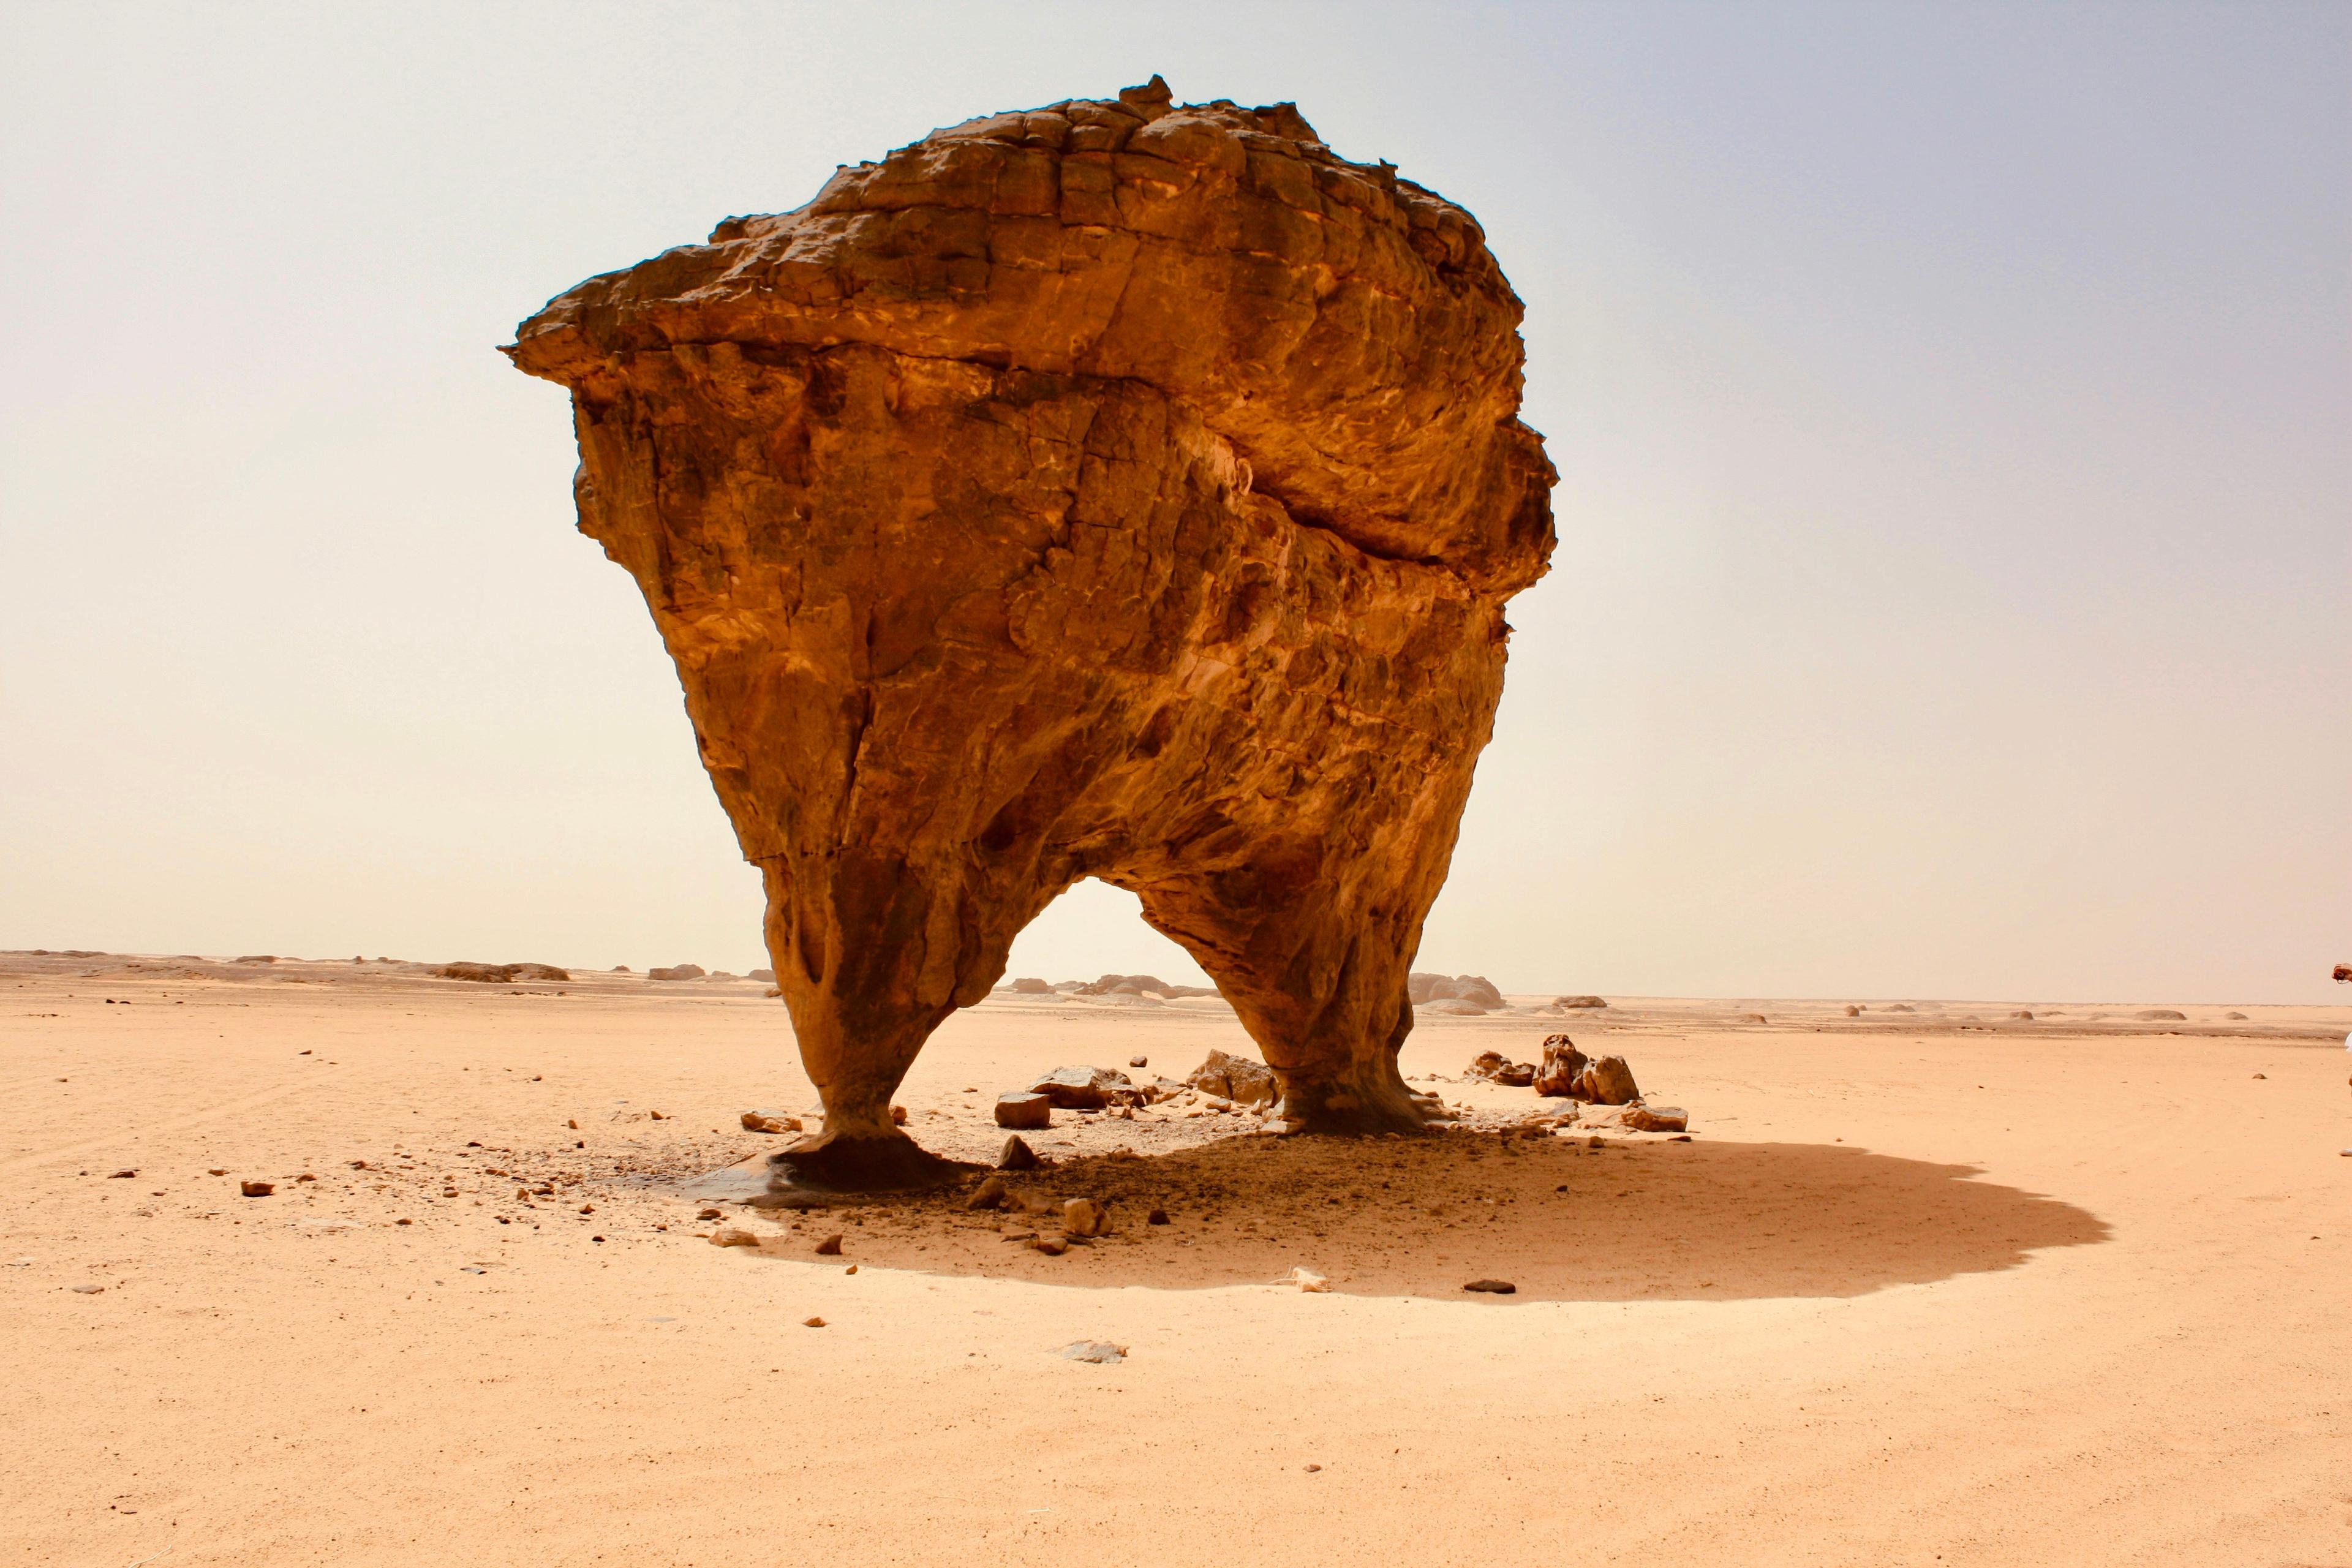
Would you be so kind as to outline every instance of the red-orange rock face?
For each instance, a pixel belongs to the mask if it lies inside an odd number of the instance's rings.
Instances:
[[[1091,875],[1123,887],[1221,983],[1308,1127],[1418,1126],[1393,1057],[1412,1021],[1405,980],[1501,690],[1505,599],[1542,574],[1552,541],[1542,444],[1518,421],[1520,308],[1466,214],[1392,174],[1336,158],[1288,107],[1172,106],[1154,88],[963,124],[839,175],[797,213],[723,222],[710,239],[577,287],[521,326],[515,363],[573,391],[582,527],[636,577],[678,668],[707,768],[769,893],[768,944],[828,1122],[798,1163],[843,1184],[908,1178],[922,1163],[888,1120],[888,1097],[932,1027],[997,982],[1013,935],[1072,882]]]

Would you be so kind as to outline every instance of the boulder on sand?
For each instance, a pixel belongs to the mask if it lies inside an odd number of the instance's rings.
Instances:
[[[1588,994],[1569,994],[1556,997],[1552,1005],[1569,1010],[1606,1009],[1611,1005],[1606,1000],[1597,995]]]
[[[1426,973],[1413,973],[1408,978],[1408,998],[1416,1007],[1449,1001],[1462,1001],[1487,1010],[1499,1010],[1506,1005],[1497,988],[1483,976],[1472,975],[1449,976]]]
[[[1013,980],[1009,988],[1013,994],[1027,995],[1054,994],[1054,987],[1041,978],[1024,977]]]
[[[1222,1050],[1213,1050],[1185,1081],[1188,1086],[1202,1092],[1246,1105],[1271,1104],[1279,1091],[1274,1073],[1264,1064],[1250,1058],[1231,1055]]]
[[[669,982],[699,979],[705,976],[707,971],[692,963],[672,966],[649,968],[646,973],[648,980]]]
[[[1682,1132],[1687,1129],[1687,1112],[1677,1107],[1652,1107],[1637,1101],[1627,1106],[1620,1116],[1621,1125],[1634,1131]]]
[[[1465,1070],[1467,1076],[1488,1080],[1506,1087],[1527,1087],[1533,1082],[1538,1069],[1534,1065],[1514,1062],[1497,1052],[1486,1051],[1475,1058]]]
[[[1124,1073],[1106,1068],[1087,1067],[1062,1067],[1039,1076],[1028,1085],[1029,1092],[1045,1096],[1055,1109],[1098,1110],[1113,1103],[1139,1103],[1145,1098]]]
[[[1567,1035],[1552,1035],[1543,1041],[1542,1058],[1532,1084],[1539,1095],[1557,1098],[1574,1098],[1576,1086],[1589,1059]]]
[[[1041,1130],[1050,1127],[1053,1102],[1045,1094],[1032,1091],[1009,1091],[999,1096],[994,1108],[995,1123],[1003,1129]]]
[[[1622,1105],[1642,1098],[1627,1062],[1620,1056],[1586,1057],[1567,1035],[1553,1035],[1544,1040],[1543,1059],[1534,1078],[1534,1086],[1541,1095],[1571,1098],[1591,1103]]]

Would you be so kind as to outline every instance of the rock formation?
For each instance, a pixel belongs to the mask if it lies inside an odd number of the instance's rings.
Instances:
[[[853,1187],[920,1181],[932,1167],[887,1120],[888,1097],[932,1028],[997,982],[1014,934],[1073,882],[1092,876],[1122,888],[1214,978],[1280,1077],[1286,1108],[1310,1130],[1419,1128],[1393,1057],[1412,1021],[1405,980],[1501,690],[1507,599],[1543,574],[1553,541],[1541,438],[1519,422],[1521,308],[1468,215],[1381,165],[1340,160],[1290,106],[1175,105],[1157,78],[1148,88],[965,122],[837,175],[796,212],[722,221],[708,240],[582,284],[522,324],[509,355],[573,394],[581,527],[636,578],[678,670],[705,765],[767,892],[766,942],[827,1121],[787,1162],[796,1179]]]

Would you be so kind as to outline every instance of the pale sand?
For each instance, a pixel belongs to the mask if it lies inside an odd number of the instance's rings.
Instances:
[[[490,988],[344,964],[205,965],[0,956],[0,1564],[477,1563],[2352,1563],[2352,1159],[2343,1009],[2186,1007],[2187,1024],[2142,1024],[2112,1004],[2022,1026],[1983,1002],[1845,1019],[1841,1003],[1643,1003],[1590,1016],[1429,1019],[1406,1047],[1408,1074],[1455,1073],[1483,1047],[1530,1059],[1549,1029],[1627,1054],[1652,1100],[1688,1107],[1696,1138],[1507,1141],[1478,1131],[1356,1144],[1234,1137],[1232,1119],[1149,1115],[1041,1137],[1146,1158],[1061,1166],[1035,1186],[1159,1194],[1176,1223],[1154,1228],[1125,1200],[1114,1237],[1054,1259],[997,1238],[998,1216],[882,1205],[790,1224],[729,1214],[769,1238],[758,1252],[712,1247],[668,1182],[777,1144],[734,1130],[741,1109],[811,1106],[779,1006],[751,984],[659,987],[629,976]],[[991,1096],[1032,1070],[1074,1062],[1187,1072],[1210,1047],[1247,1048],[1229,1012],[993,1001],[942,1028],[902,1096],[925,1142],[968,1157],[994,1148]],[[1500,1117],[1534,1105],[1530,1092],[1444,1082],[1438,1091]],[[1081,1338],[1127,1345],[1123,1365],[1077,1364],[1050,1352]],[[1266,1284],[1297,1265],[1330,1277],[1327,1295]],[[523,1207],[519,1179],[581,1177]],[[1465,1296],[1477,1276],[1515,1280],[1514,1298]],[[239,1199],[238,1177],[276,1180],[278,1196]],[[849,1237],[838,1260],[811,1251],[835,1227]]]

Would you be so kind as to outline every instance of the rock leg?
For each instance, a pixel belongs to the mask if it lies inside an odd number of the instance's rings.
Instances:
[[[780,1184],[836,1192],[898,1190],[931,1184],[952,1177],[961,1167],[921,1148],[892,1121],[892,1097],[929,1033],[952,1011],[980,998],[1003,965],[1007,935],[989,967],[985,942],[958,942],[973,934],[953,917],[961,903],[952,879],[898,852],[843,849],[825,857],[779,858],[761,863],[768,890],[767,941],[805,1066],[825,1109],[824,1129],[772,1157]]]

